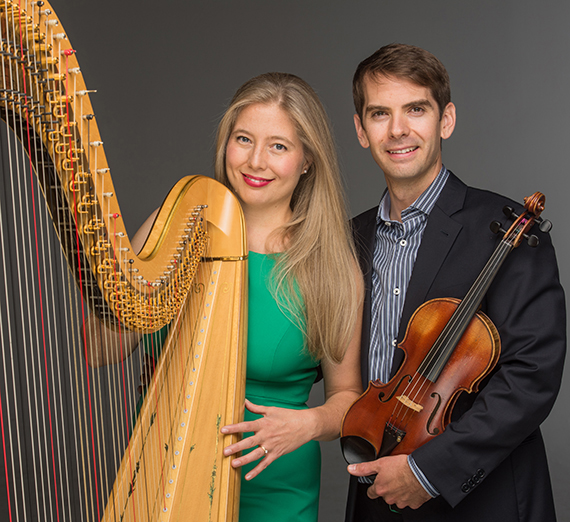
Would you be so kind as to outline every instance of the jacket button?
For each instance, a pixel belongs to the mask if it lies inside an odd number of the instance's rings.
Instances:
[[[476,476],[479,478],[483,478],[485,475],[485,471],[482,469],[478,469],[476,473]]]
[[[464,483],[461,488],[462,492],[467,493],[469,492],[471,488],[469,486],[467,483]]]

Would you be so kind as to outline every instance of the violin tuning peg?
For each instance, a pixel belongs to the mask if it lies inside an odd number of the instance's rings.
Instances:
[[[494,221],[490,224],[490,228],[493,233],[496,234],[500,232],[504,234],[507,232],[502,228],[502,224],[498,221]]]
[[[547,220],[539,219],[541,220],[537,220],[537,221],[539,225],[539,229],[543,232],[548,232],[552,229],[552,225],[551,221]]]
[[[534,248],[535,247],[539,244],[539,240],[537,236],[533,235],[527,236],[529,235],[524,235],[525,239],[526,239],[529,246]]]
[[[513,208],[509,206],[505,206],[504,208],[503,206],[503,212],[507,218],[510,218],[514,216],[515,219],[518,218],[518,215],[516,215]]]

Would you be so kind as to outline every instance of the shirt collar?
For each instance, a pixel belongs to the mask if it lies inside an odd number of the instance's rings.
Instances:
[[[449,172],[443,164],[442,168],[434,180],[426,190],[406,209],[402,213],[403,218],[414,210],[419,211],[428,216],[433,208],[449,176]],[[386,222],[391,222],[390,215],[390,205],[391,205],[389,192],[386,188],[380,202],[377,217],[377,223]]]

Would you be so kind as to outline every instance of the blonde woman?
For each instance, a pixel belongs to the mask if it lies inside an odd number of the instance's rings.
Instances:
[[[240,520],[251,522],[266,520],[312,522],[317,520],[320,472],[320,451],[317,441],[338,438],[342,415],[360,393],[359,353],[362,285],[351,241],[335,149],[325,111],[313,89],[297,76],[281,73],[268,73],[249,80],[236,92],[218,128],[215,176],[235,193],[241,203],[246,221],[249,254],[249,323],[245,422],[221,428],[223,433],[244,433],[242,440],[226,448],[225,455],[232,456],[234,467],[242,467]],[[309,409],[305,404],[320,365],[324,376],[325,400],[323,405]]]

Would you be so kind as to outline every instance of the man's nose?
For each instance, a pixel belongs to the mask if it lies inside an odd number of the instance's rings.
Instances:
[[[404,115],[395,114],[391,117],[389,132],[390,130],[390,136],[395,139],[399,139],[408,135],[409,133],[409,129],[407,120]]]

